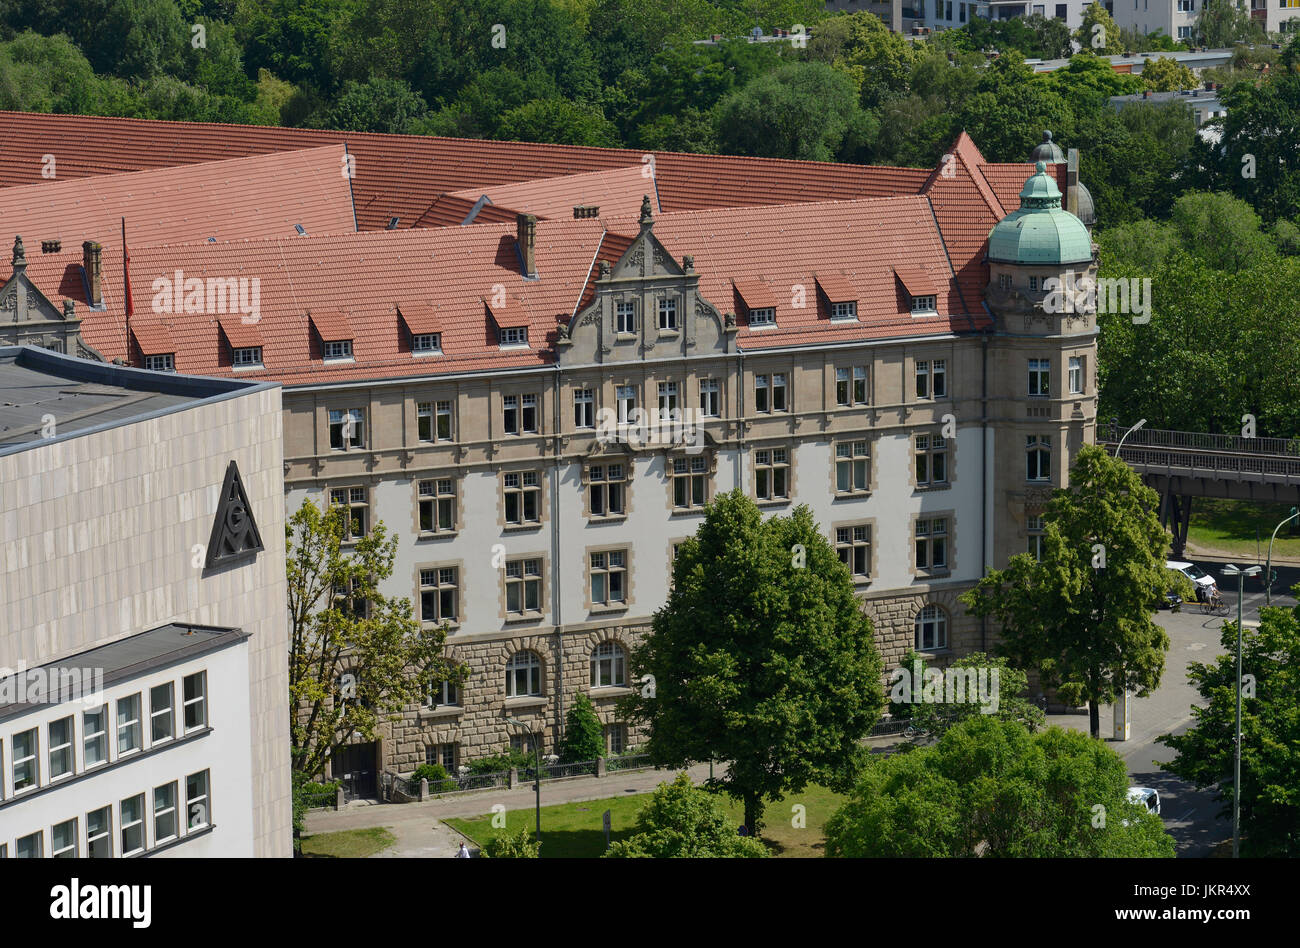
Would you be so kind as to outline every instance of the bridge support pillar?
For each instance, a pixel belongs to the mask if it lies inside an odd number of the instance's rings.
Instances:
[[[1172,532],[1172,546],[1171,555],[1176,559],[1181,559],[1184,554],[1187,537],[1192,501],[1191,495],[1180,495],[1167,490],[1163,498],[1161,522]]]

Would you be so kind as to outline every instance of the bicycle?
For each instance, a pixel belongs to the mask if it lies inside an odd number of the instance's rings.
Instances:
[[[1215,614],[1221,616],[1226,616],[1230,614],[1230,609],[1226,601],[1220,592],[1216,589],[1209,597],[1201,601],[1201,610],[1203,614]]]
[[[910,719],[903,724],[902,737],[908,740],[927,736],[930,732],[913,724]]]

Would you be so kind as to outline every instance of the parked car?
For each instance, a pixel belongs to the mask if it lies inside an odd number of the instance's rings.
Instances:
[[[1140,804],[1145,806],[1149,812],[1159,815],[1161,811],[1161,805],[1158,791],[1154,788],[1140,787],[1131,787],[1127,794],[1129,802]]]
[[[1217,587],[1215,579],[1193,564],[1188,562],[1168,560],[1166,564],[1167,568],[1174,570],[1185,576],[1195,584],[1201,587]]]

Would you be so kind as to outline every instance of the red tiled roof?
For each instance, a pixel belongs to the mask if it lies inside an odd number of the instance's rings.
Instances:
[[[404,230],[422,218],[441,194],[467,189],[484,190],[497,185],[642,165],[643,153],[635,150],[334,131],[13,112],[0,112],[0,141],[4,142],[5,161],[0,162],[0,186],[42,183],[42,156],[56,154],[59,179],[172,166],[343,143],[355,160],[355,178],[351,180],[357,224],[361,230],[383,229],[395,215]],[[745,157],[653,152],[653,186],[663,211],[833,200],[917,193],[931,175],[929,170]]]
[[[914,267],[897,267],[894,271],[911,297],[920,296],[935,295],[939,289],[939,282],[930,272]]]
[[[775,308],[777,304],[776,297],[771,288],[760,279],[732,279],[736,290],[747,309]]]
[[[859,299],[859,292],[844,273],[822,268],[815,273],[816,280],[822,291],[830,302],[851,302]]]
[[[1004,210],[1009,213],[1021,207],[1019,195],[1028,177],[1034,173],[1034,163],[983,163],[979,169]],[[1064,195],[1067,184],[1067,167],[1065,163],[1054,163],[1047,166],[1049,171],[1055,178],[1060,189]]]
[[[414,223],[413,227],[458,226],[467,224],[514,222],[518,212],[511,208],[485,202],[475,210],[478,200],[447,194],[439,196]]]
[[[218,320],[221,329],[232,348],[250,348],[263,346],[264,340],[258,324],[254,322],[245,322],[243,318],[233,316]]]
[[[346,316],[339,310],[326,307],[307,311],[310,321],[320,337],[322,341],[335,341],[354,340],[356,336]]]
[[[168,325],[157,319],[148,319],[144,320],[133,320],[130,328],[137,345],[143,354],[149,355],[175,353],[179,354]]]
[[[512,297],[507,293],[503,300],[498,301],[493,293],[493,297],[484,299],[487,315],[498,328],[528,326],[530,321],[526,310],[521,300],[517,297]]]
[[[441,329],[441,321],[437,316],[435,309],[431,304],[419,302],[413,302],[408,304],[404,304],[397,308],[399,316],[413,335],[435,333]]]
[[[654,194],[654,182],[642,172],[644,167],[639,162],[636,166],[608,171],[598,171],[455,192],[452,196],[474,201],[486,193],[493,205],[510,207],[522,212],[535,214],[540,218],[570,219],[575,205],[597,205],[600,209],[600,216],[608,218],[638,214],[644,194]]]
[[[127,240],[131,248],[212,238],[223,240],[295,234],[294,224],[302,224],[309,235],[354,231],[349,182],[339,171],[344,147],[334,145],[300,151],[138,172],[55,180],[40,184],[0,189],[0,233],[28,235],[30,241],[60,238],[67,249],[79,248],[83,240],[93,240],[120,254],[122,217],[126,219]]]

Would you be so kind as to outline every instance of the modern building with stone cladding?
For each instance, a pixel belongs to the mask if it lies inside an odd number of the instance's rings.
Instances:
[[[410,597],[422,622],[449,626],[448,652],[471,672],[463,688],[444,688],[335,760],[334,775],[360,780],[434,761],[455,767],[536,735],[554,751],[575,694],[588,693],[604,723],[610,753],[635,746],[641,736],[616,716],[615,703],[634,686],[627,659],[668,597],[674,547],[697,530],[709,499],[737,487],[774,515],[806,503],[847,565],[889,670],[914,648],[940,665],[994,644],[997,630],[966,614],[958,599],[989,569],[1037,545],[1042,507],[1096,427],[1096,324],[1092,312],[1051,312],[1046,280],[1094,274],[1091,199],[1077,178],[1078,158],[1045,139],[1030,163],[988,163],[964,133],[936,169],[867,168],[709,156],[658,156],[659,171],[634,156],[607,177],[581,163],[619,159],[600,150],[498,143],[411,143],[410,149],[495,147],[525,163],[541,155],[578,173],[505,185],[435,195],[419,226],[332,235],[131,249],[136,317],[124,326],[109,297],[81,323],[81,335],[103,358],[172,366],[178,372],[282,382],[284,500],[290,513],[303,502],[345,505],[354,538],[383,522],[400,540],[386,595]],[[178,270],[195,279],[260,278],[260,319],[209,313],[150,313],[148,287]],[[52,254],[33,259],[26,275],[57,311],[59,280],[77,261]],[[701,433],[655,433],[655,420],[689,412]],[[104,253],[104,285],[121,285],[116,254]],[[614,210],[590,203],[597,184]]]

